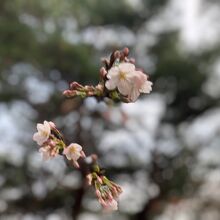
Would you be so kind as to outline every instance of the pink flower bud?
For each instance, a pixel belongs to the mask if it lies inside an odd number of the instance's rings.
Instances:
[[[99,84],[96,86],[96,89],[98,89],[96,90],[103,91],[103,85]]]
[[[98,176],[97,175],[97,180],[100,184],[104,184],[103,183],[102,179]]]
[[[73,165],[77,168],[80,168],[79,163],[77,161],[73,161]]]
[[[73,90],[81,88],[82,88],[84,87],[80,84],[76,82],[72,82],[70,85],[70,89]]]
[[[113,196],[116,200],[119,196],[119,193],[116,188],[117,187],[112,187],[111,190]]]
[[[57,145],[56,144],[53,140],[49,139],[47,142],[48,145],[53,148]]]
[[[51,120],[49,123],[51,128],[56,128],[56,126]]]
[[[94,91],[88,91],[87,95],[88,93],[88,96],[94,96]]]
[[[103,207],[107,207],[108,206],[106,202],[101,198],[100,197],[99,202]]]
[[[82,158],[86,158],[86,156],[83,150],[82,152],[81,150],[80,154]]]
[[[70,90],[66,90],[63,92],[63,96],[64,95],[68,97],[75,96],[77,95],[76,91]]]
[[[123,52],[125,56],[128,56],[129,54],[129,49],[127,47],[123,49]]]
[[[110,200],[114,199],[113,198],[112,194],[109,192],[108,191],[107,195]]]
[[[117,50],[116,52],[115,50],[114,57],[116,59],[120,58],[121,53],[119,53],[121,52]]]
[[[102,79],[104,79],[107,73],[107,72],[103,66],[100,70],[100,75]]]
[[[109,64],[109,63],[108,59],[104,58],[103,57],[102,61],[107,67]]]
[[[88,185],[91,185],[92,183],[93,177],[92,179],[92,174],[91,173],[86,176]]]
[[[100,191],[97,189],[96,188],[96,192],[95,192],[97,197],[100,199],[101,197],[102,199]]]
[[[94,163],[95,162],[96,162],[98,158],[98,156],[96,154],[92,154],[91,157]]]

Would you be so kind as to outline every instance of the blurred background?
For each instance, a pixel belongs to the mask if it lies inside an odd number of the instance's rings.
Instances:
[[[0,178],[0,220],[7,220],[102,220],[220,220],[220,214],[220,46],[220,2],[216,0],[120,0],[116,1],[102,0],[46,0],[42,1],[34,0],[1,0],[0,5]],[[68,142],[76,142],[82,144],[87,154],[97,153],[101,164],[107,171],[107,176],[122,186],[124,191],[120,198],[119,211],[111,214],[104,214],[94,195],[94,191],[83,187],[81,174],[76,170],[68,168],[61,157],[46,162],[42,161],[37,145],[32,140],[32,136],[36,129],[36,123],[53,120],[64,134]],[[130,48],[132,57],[136,58],[137,66],[143,68],[149,75],[154,84],[152,94],[142,96],[135,104],[120,104],[109,106],[93,99],[79,100],[67,100],[62,95],[62,91],[66,89],[71,81],[77,81],[83,84],[96,84],[99,78],[100,58],[108,56],[115,49],[122,49],[126,46]]]

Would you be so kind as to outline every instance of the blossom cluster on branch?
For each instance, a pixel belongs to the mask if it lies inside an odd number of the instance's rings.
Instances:
[[[129,53],[129,49],[125,48],[122,52],[117,50],[111,54],[110,59],[103,59],[104,67],[101,67],[100,72],[100,82],[95,86],[90,86],[88,85],[84,86],[76,82],[71,82],[69,90],[66,90],[62,93],[69,98],[73,98],[79,96],[83,98],[91,96],[95,97],[100,100],[100,99],[109,98],[115,101],[119,101],[128,103],[131,102],[135,102],[141,93],[150,93],[152,89],[152,82],[148,80],[148,76],[140,69],[134,65],[135,61],[134,59],[128,57]]]
[[[128,58],[129,51],[126,47],[123,51],[116,51],[111,54],[110,59],[103,59],[105,66],[100,69],[100,81],[97,86],[83,86],[75,81],[70,84],[70,89],[63,92],[66,97],[73,98],[79,96],[83,98],[91,96],[95,97],[100,100],[107,98],[111,99],[114,101],[119,101],[128,103],[131,102],[135,102],[141,93],[150,93],[152,89],[152,82],[148,81],[148,76],[134,66],[134,60]],[[122,188],[104,175],[104,170],[100,168],[97,162],[97,155],[92,155],[86,156],[83,150],[83,147],[76,143],[66,144],[61,133],[53,122],[44,121],[44,124],[38,123],[37,126],[37,132],[33,135],[33,139],[40,147],[39,151],[42,155],[44,160],[47,160],[57,156],[57,155],[61,155],[67,159],[76,168],[81,169],[81,164],[87,165],[87,171],[85,177],[87,180],[88,185],[93,186],[98,200],[105,210],[112,211],[118,209],[118,200],[119,196],[122,192]],[[92,162],[88,163],[89,157]]]
[[[37,142],[37,143],[40,147],[39,152],[41,152],[44,160],[47,160],[56,156],[60,154],[61,155],[65,156],[68,160],[72,161],[73,165],[79,169],[79,165],[77,161],[80,157],[84,158],[86,157],[84,152],[83,152],[82,148],[79,144],[75,143],[71,143],[70,145],[66,146],[66,145],[61,134],[54,123],[52,122],[44,121],[43,125],[39,123],[37,125],[37,131],[33,136],[33,140]]]
[[[38,123],[37,126],[37,132],[33,136],[33,140],[37,142],[40,147],[39,152],[41,152],[44,160],[47,160],[59,155],[65,156],[67,160],[71,161],[72,165],[76,167],[76,168],[80,168],[78,161],[80,158],[85,159],[84,163],[88,165],[88,169],[86,178],[87,178],[88,185],[93,185],[96,190],[96,194],[101,205],[107,210],[116,210],[118,206],[117,205],[117,200],[119,195],[122,191],[121,187],[111,181],[104,175],[96,161],[98,157],[94,155],[90,156],[92,159],[92,163],[86,163],[86,156],[80,145],[76,143],[72,143],[67,146],[64,141],[61,134],[53,122],[44,121],[44,124]]]

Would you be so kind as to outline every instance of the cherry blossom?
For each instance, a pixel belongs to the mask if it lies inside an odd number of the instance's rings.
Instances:
[[[152,89],[152,82],[148,81],[147,76],[147,75],[140,71],[135,70],[135,65],[130,63],[127,63],[123,62],[116,66],[113,66],[108,72],[107,76],[108,80],[106,81],[105,85],[108,90],[113,90],[117,88],[119,92],[123,95],[128,97],[132,102],[136,101],[140,94],[141,93],[149,93]]]
[[[98,198],[99,203],[101,204],[106,211],[110,211],[117,210],[118,208],[118,203],[117,201],[119,196],[122,192],[122,190],[120,186],[111,181],[105,176],[100,176],[97,174],[95,175],[93,175],[94,185],[96,189],[96,195]],[[98,176],[101,180],[101,181],[97,178]]]
[[[49,122],[48,121],[44,121],[44,123],[43,124],[39,123],[37,125],[37,130],[38,130],[33,136],[33,140],[37,142],[37,144],[41,146],[43,143],[47,141],[51,133],[51,127]]]
[[[128,95],[130,92],[132,81],[134,76],[133,74],[135,71],[135,67],[133,64],[129,63],[122,63],[117,66],[113,66],[108,72],[107,77],[108,79],[105,84],[106,88],[110,90],[114,90],[117,87],[119,91],[122,95]]]
[[[133,74],[132,81],[130,89],[130,93],[128,95],[129,99],[133,102],[135,102],[141,93],[150,93],[152,90],[152,82],[150,81],[148,81],[146,74],[140,71],[135,71]]]
[[[80,144],[75,143],[71,143],[70,145],[66,147],[63,151],[64,156],[65,155],[68,160],[72,160],[75,166],[78,167],[79,167],[79,165],[77,161],[80,157],[86,158],[85,157],[85,155],[83,151],[82,150],[82,146],[78,145]]]
[[[68,98],[72,98],[79,97],[83,98],[90,97],[94,97],[99,101],[105,101],[108,103],[110,99],[117,102],[121,101],[126,103],[135,102],[141,93],[150,93],[152,89],[152,82],[148,81],[148,76],[136,68],[134,59],[128,57],[129,53],[129,48],[125,48],[121,51],[117,50],[112,53],[109,59],[103,59],[102,61],[104,65],[100,70],[100,81],[96,86],[90,85],[82,85],[75,81],[70,84],[69,88],[62,93]],[[45,121],[43,124],[37,123],[37,131],[33,136],[33,140],[37,142],[40,147],[39,151],[42,155],[44,160],[50,159],[58,155],[62,155],[68,160],[77,168],[84,168],[87,173],[86,178],[88,185],[93,186],[94,188],[99,202],[105,211],[111,211],[118,210],[118,203],[119,197],[122,192],[122,188],[118,185],[104,176],[105,170],[99,167],[97,160],[97,155],[93,154],[86,158],[86,156],[80,145],[76,143],[72,143],[68,145],[65,142],[63,136],[54,123]],[[85,160],[80,160],[81,167],[79,165],[78,161],[81,157]]]
[[[39,151],[42,155],[43,156],[43,160],[47,160],[52,158],[58,155],[59,153],[59,148],[57,147],[55,142],[50,139],[39,149]]]

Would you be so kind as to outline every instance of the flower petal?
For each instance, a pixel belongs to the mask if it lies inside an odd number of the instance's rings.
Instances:
[[[134,102],[136,101],[140,94],[139,89],[137,87],[133,87],[133,90],[132,88],[130,95],[129,93],[129,97],[133,103]]]
[[[72,160],[77,161],[81,156],[82,147],[79,144],[73,143],[71,144],[67,147],[64,149],[63,154],[66,155],[66,156],[68,160]]]
[[[44,131],[44,125],[40,123],[38,123],[37,126],[37,130],[40,131]]]
[[[143,72],[139,71],[136,71],[132,72],[132,74],[130,74],[131,79],[130,79],[133,83],[135,87],[140,89],[144,83],[147,79],[147,77]]]
[[[130,93],[131,87],[131,83],[127,80],[120,80],[120,82],[118,84],[118,88],[119,92],[123,95],[128,95]]]
[[[77,152],[73,154],[71,154],[71,159],[75,161],[76,161],[80,158],[81,154]]]
[[[118,83],[119,79],[119,68],[117,67],[113,67],[108,71],[107,78],[110,80],[107,80],[105,85],[107,89],[112,90],[114,90],[116,87]]]
[[[107,74],[107,78],[109,79],[117,77],[120,71],[118,67],[115,66],[113,67],[109,70]]]
[[[121,72],[127,73],[135,71],[135,65],[130,63],[121,63],[121,65],[120,63],[118,67]]]
[[[39,151],[42,155],[43,156],[43,160],[46,160],[50,159],[50,152],[43,147],[42,146],[39,150]]]
[[[78,144],[75,143],[73,144],[75,148],[79,153],[82,149],[82,146],[81,146]]]
[[[152,87],[153,83],[150,81],[146,81],[142,86],[140,90],[139,91],[143,93],[150,93],[152,91]]]
[[[42,145],[47,139],[44,138],[46,137],[41,136],[37,131],[33,136],[33,140],[37,142],[38,145]]]
[[[44,127],[47,132],[50,133],[51,129],[50,124],[48,121],[44,121]]]
[[[105,85],[108,90],[114,90],[116,87],[115,81],[111,79],[110,79],[106,81]]]

